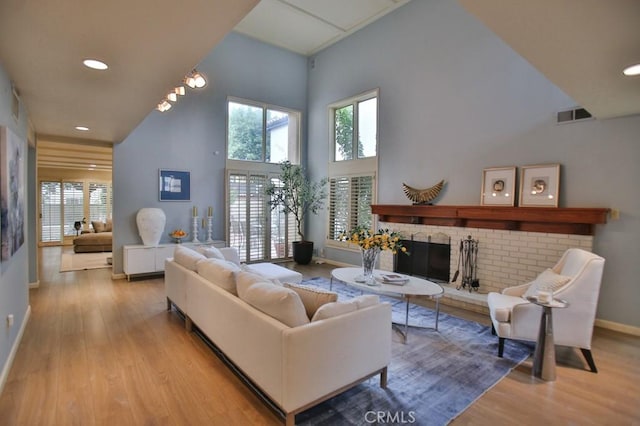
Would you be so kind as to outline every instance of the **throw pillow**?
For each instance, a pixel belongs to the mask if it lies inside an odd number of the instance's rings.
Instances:
[[[241,264],[239,256],[237,249],[230,247],[224,247],[220,252],[222,253],[226,260],[230,261],[234,263],[239,266],[241,265]]]
[[[235,272],[240,271],[239,267],[231,262],[214,258],[209,258],[207,259],[198,261],[196,265],[198,274],[212,283],[218,286],[232,294],[237,295]]]
[[[246,271],[242,269],[235,273],[236,285],[238,296],[243,299],[245,293],[249,287],[256,283],[265,282],[270,282],[266,278],[254,273]]]
[[[284,285],[276,278],[270,278],[260,274],[252,270],[246,264],[242,264],[238,267],[246,274],[243,274],[241,279],[249,279],[253,282],[270,282],[278,286]]]
[[[327,303],[319,307],[313,316],[311,322],[317,321],[342,315],[356,311],[379,303],[379,296],[375,295],[361,295],[345,302],[337,302]]]
[[[175,262],[181,265],[190,270],[195,271],[197,270],[197,262],[206,258],[205,256],[199,253],[194,250],[188,248],[181,245],[177,245],[174,251],[173,257]]]
[[[104,222],[96,221],[91,221],[91,224],[93,228],[96,233],[105,232],[105,224]]]
[[[106,220],[104,228],[104,232],[112,232],[112,219],[107,219],[109,220]]]
[[[221,251],[217,248],[212,246],[210,247],[206,247],[203,251],[203,255],[208,258],[213,258],[218,259],[225,260],[225,258]]]
[[[358,309],[363,309],[367,307],[375,305],[379,303],[380,303],[379,296],[377,295],[362,295],[353,299],[357,305]]]
[[[522,297],[526,299],[528,297],[536,297],[539,290],[548,291],[553,291],[554,293],[560,289],[571,280],[571,277],[558,274],[551,269],[547,269],[540,274],[535,280],[531,282],[528,288]]]
[[[296,292],[290,289],[275,285],[269,282],[258,282],[251,285],[242,292],[239,291],[240,298],[255,308],[290,327],[295,327],[309,323],[309,319],[306,314],[304,306],[300,298]]]
[[[336,302],[338,297],[337,293],[328,291],[318,287],[302,285],[290,283],[284,283],[284,286],[293,290],[299,295],[305,308],[306,313],[309,318],[312,318],[319,307],[327,303]]]
[[[319,307],[313,316],[310,322],[313,322],[338,316],[357,311],[358,307],[354,299],[346,302],[334,302],[325,304]]]

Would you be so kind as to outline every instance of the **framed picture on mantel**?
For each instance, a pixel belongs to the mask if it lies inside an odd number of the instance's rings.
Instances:
[[[190,201],[190,172],[164,169],[159,169],[159,201]]]
[[[484,169],[483,173],[481,197],[481,205],[486,206],[514,206],[515,201],[516,173],[516,166],[510,166],[508,167],[497,167]]]
[[[560,172],[560,164],[544,164],[542,165],[530,165],[521,167],[520,190],[519,206],[523,207],[558,207],[559,184]]]

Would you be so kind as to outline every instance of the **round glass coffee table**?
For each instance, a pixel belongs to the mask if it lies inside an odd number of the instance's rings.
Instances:
[[[362,275],[362,268],[352,267],[345,268],[337,268],[331,271],[331,281],[330,288],[332,288],[334,279],[342,282],[352,287],[368,292],[386,295],[394,297],[399,297],[406,301],[405,320],[404,324],[399,325],[403,328],[398,330],[406,342],[408,338],[408,328],[409,304],[412,297],[422,296],[429,297],[435,301],[436,307],[435,325],[434,329],[438,331],[439,307],[439,300],[444,293],[444,289],[439,284],[423,279],[411,276],[399,274],[381,270],[373,270],[374,277],[377,277],[374,285],[370,285],[363,282],[359,282]],[[395,284],[389,284],[378,278],[385,274],[401,275],[406,278],[406,282]]]

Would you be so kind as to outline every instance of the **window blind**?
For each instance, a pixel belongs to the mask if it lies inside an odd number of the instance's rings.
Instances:
[[[336,240],[342,232],[347,231],[358,225],[362,226],[371,227],[372,223],[371,204],[373,201],[373,193],[374,175],[367,175],[365,176],[346,176],[334,177],[330,179],[329,200],[329,239]]]

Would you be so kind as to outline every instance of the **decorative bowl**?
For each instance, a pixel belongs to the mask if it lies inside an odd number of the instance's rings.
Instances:
[[[182,241],[182,239],[186,238],[188,235],[188,233],[184,231],[178,230],[172,232],[168,234],[174,241],[176,244],[180,244]]]

